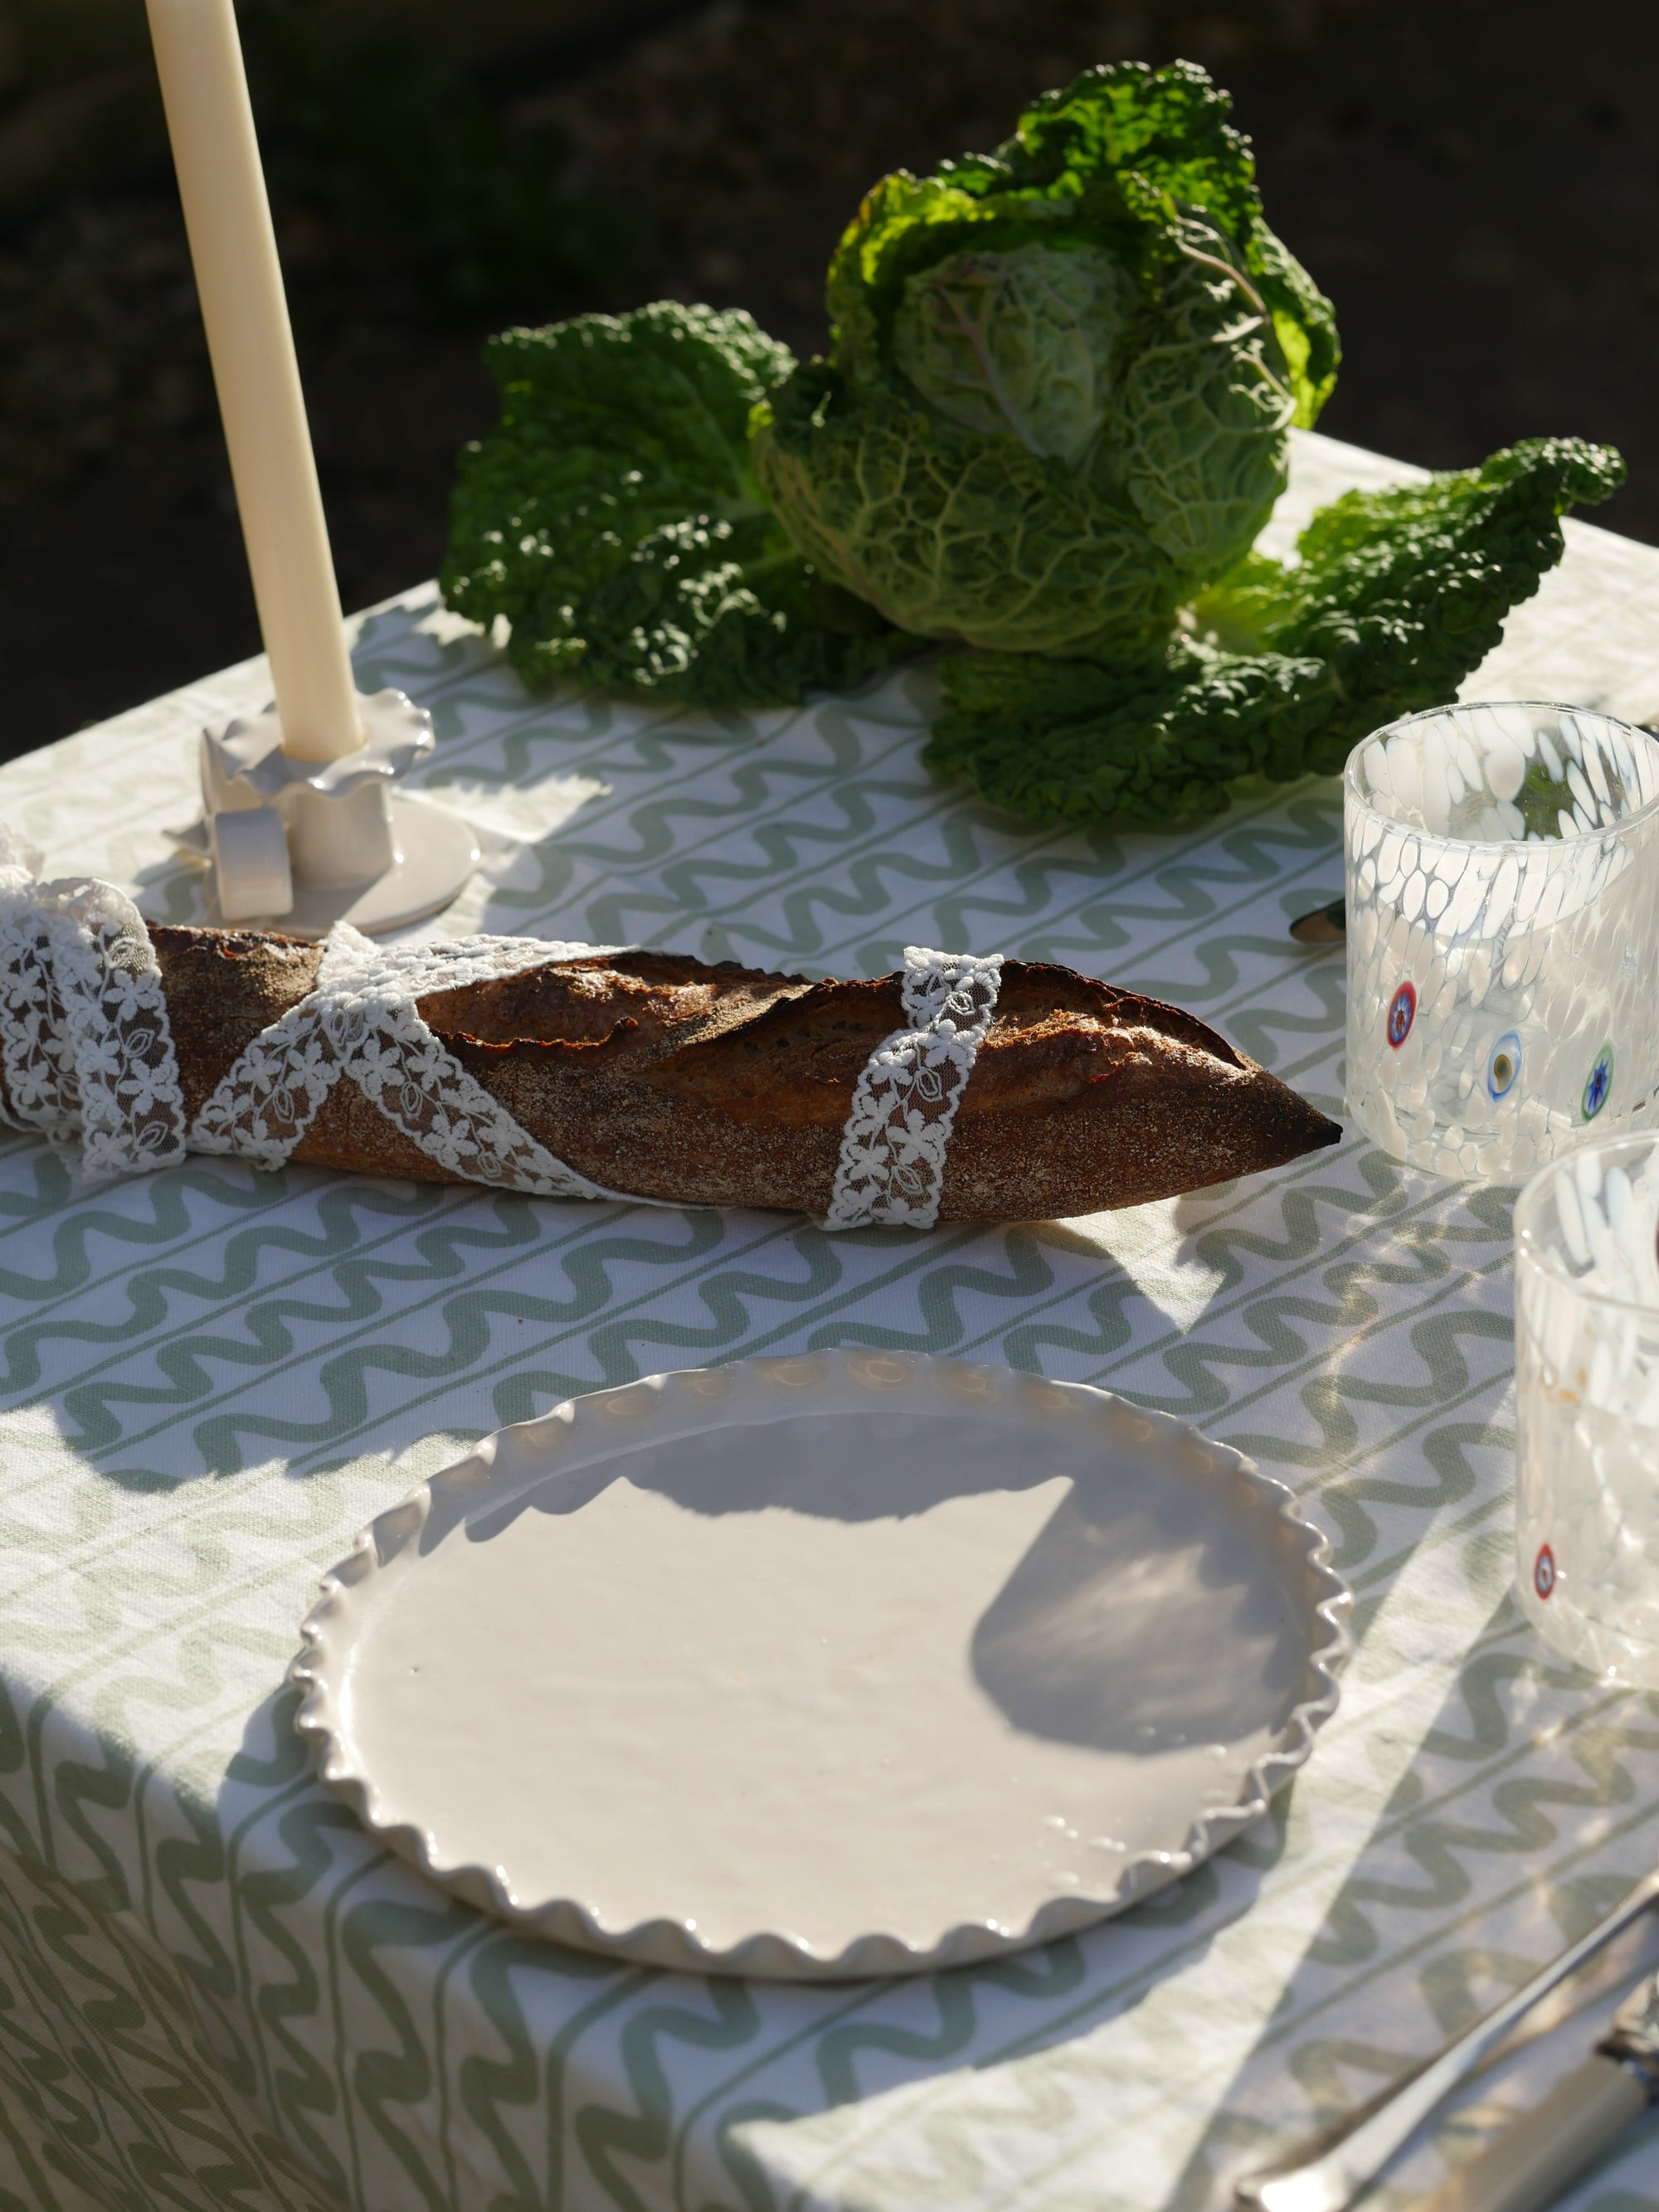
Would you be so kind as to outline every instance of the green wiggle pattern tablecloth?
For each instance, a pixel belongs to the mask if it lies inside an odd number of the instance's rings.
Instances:
[[[213,1161],[86,1193],[41,1145],[8,1134],[0,1162],[0,2212],[170,2207],[282,2212],[589,2211],[1218,2207],[1235,2172],[1382,2081],[1515,1984],[1659,1854],[1659,1709],[1549,1659],[1510,1598],[1510,1198],[1407,1173],[1360,1143],[1182,1200],[1060,1224],[829,1237],[800,1218],[539,1200]],[[311,1777],[283,1679],[317,1581],[363,1522],[481,1433],[596,1386],[746,1352],[841,1345],[916,1347],[1097,1382],[1193,1419],[1297,1487],[1358,1591],[1357,1650],[1338,1717],[1275,1813],[1212,1864],[1128,1917],[1007,1964],[906,1984],[804,1989],[683,1979],[528,1943],[443,1897],[380,1848]],[[1286,921],[1340,888],[1335,782],[1257,791],[1208,828],[1163,837],[1024,830],[919,769],[926,668],[853,698],[727,721],[522,691],[484,639],[442,616],[428,590],[362,619],[359,682],[401,684],[433,709],[441,742],[427,781],[488,832],[488,868],[441,926],[647,943],[826,974],[890,969],[907,939],[1064,961],[1186,1005],[1332,1110],[1340,1110],[1343,958],[1293,948]],[[162,834],[191,814],[191,738],[204,718],[263,701],[255,663],[0,769],[0,811],[69,866],[137,884],[152,914],[188,919],[196,892]],[[1659,707],[1659,554],[1575,527],[1569,552],[1470,693],[1555,696],[1644,718]],[[1400,2172],[1397,2203],[1584,2047],[1594,2007],[1500,2064]],[[1346,483],[1404,472],[1310,437],[1275,530]],[[1608,2209],[1659,2200],[1659,2134],[1645,2128],[1573,2201]]]

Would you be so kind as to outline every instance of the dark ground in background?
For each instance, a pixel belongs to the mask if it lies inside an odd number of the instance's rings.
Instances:
[[[631,270],[587,297],[513,303],[530,319],[672,294],[741,305],[801,350],[822,341],[819,283],[830,246],[864,185],[901,161],[914,167],[1003,136],[1021,99],[1092,59],[1189,52],[1229,85],[1256,147],[1268,216],[1337,302],[1346,359],[1323,429],[1431,465],[1463,465],[1524,434],[1575,432],[1620,445],[1632,482],[1596,519],[1659,542],[1659,416],[1651,396],[1659,319],[1659,145],[1650,110],[1659,73],[1659,9],[1614,0],[1213,0],[1200,14],[1170,3],[1082,8],[1069,0],[788,0],[778,7],[716,6],[539,102],[571,135],[576,180],[635,214],[641,242]],[[252,611],[175,204],[153,189],[86,196],[0,245],[0,756],[46,741],[258,648]],[[491,392],[476,357],[484,327],[434,324],[409,256],[290,208],[281,231],[345,605],[364,605],[434,571],[454,449],[490,420]]]

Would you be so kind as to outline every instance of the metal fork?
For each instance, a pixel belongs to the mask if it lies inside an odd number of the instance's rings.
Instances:
[[[1535,2004],[1659,1901],[1659,1868],[1640,1880],[1602,1920],[1469,2029],[1368,2103],[1308,2139],[1292,2155],[1237,2182],[1234,2201],[1251,2212],[1342,2212],[1378,2175],[1431,2112]]]

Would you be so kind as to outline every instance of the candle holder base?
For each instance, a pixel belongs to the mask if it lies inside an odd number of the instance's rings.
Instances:
[[[396,793],[387,800],[396,853],[392,865],[380,874],[357,882],[320,884],[294,878],[291,906],[284,912],[259,915],[240,915],[228,923],[210,888],[207,902],[207,925],[269,930],[309,941],[320,940],[341,920],[368,935],[384,934],[427,918],[450,904],[471,876],[480,856],[475,833],[464,819],[446,809]]]
[[[401,693],[391,690],[357,699],[364,740],[353,752],[322,763],[301,760],[284,751],[275,708],[204,732],[201,746],[204,818],[173,840],[182,854],[208,870],[210,918],[215,925],[265,927],[304,939],[320,939],[342,919],[368,935],[398,929],[441,910],[455,897],[477,866],[479,848],[470,825],[447,810],[392,790],[393,783],[434,749],[431,718]]]

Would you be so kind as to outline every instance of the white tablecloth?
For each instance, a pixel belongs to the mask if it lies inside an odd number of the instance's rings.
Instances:
[[[556,1203],[197,1158],[178,1171],[84,1194],[39,1144],[0,1142],[0,2182],[23,2207],[461,2208],[772,2212],[1220,2206],[1231,2176],[1425,2052],[1585,1926],[1659,1850],[1659,1717],[1547,1656],[1510,1599],[1510,1195],[1407,1174],[1356,1140],[1266,1176],[1172,1202],[1060,1224],[830,1237],[794,1217]],[[318,1579],[367,1520],[480,1433],[591,1388],[669,1367],[827,1344],[914,1346],[1098,1382],[1191,1418],[1296,1486],[1358,1592],[1357,1648],[1339,1715],[1269,1820],[1152,1905],[1012,1964],[904,1984],[807,1989],[685,1980],[526,1943],[423,1885],[319,1789],[291,1732],[283,1674]],[[912,668],[860,697],[723,720],[522,690],[484,640],[441,615],[428,589],[362,620],[359,683],[401,684],[434,712],[441,743],[427,782],[489,832],[487,870],[439,926],[638,942],[826,974],[888,970],[906,939],[1060,960],[1186,1005],[1332,1110],[1340,1111],[1343,957],[1294,948],[1286,922],[1340,889],[1336,784],[1256,790],[1210,826],[1165,836],[1022,829],[918,767],[932,674]],[[0,811],[69,866],[137,884],[153,915],[188,919],[197,891],[162,834],[191,815],[193,732],[213,714],[264,702],[264,669],[252,663],[0,769]],[[1644,718],[1659,709],[1659,554],[1575,526],[1569,554],[1468,693],[1555,696]],[[1396,2178],[1395,2203],[1590,2040],[1595,2007],[1497,2069]],[[1310,437],[1275,530],[1343,484],[1402,471]],[[1576,2203],[1631,2207],[1659,2198],[1659,2136],[1644,2128]]]

